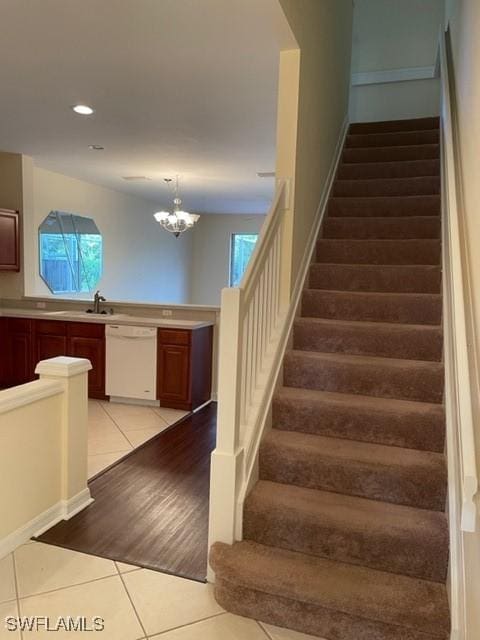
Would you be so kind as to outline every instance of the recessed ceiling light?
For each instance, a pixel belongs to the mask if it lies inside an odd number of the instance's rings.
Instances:
[[[100,150],[104,150],[104,147],[100,145],[90,145],[87,147],[91,150],[100,151]]]
[[[94,113],[94,109],[87,105],[79,104],[71,107],[74,112],[80,115],[91,115]]]

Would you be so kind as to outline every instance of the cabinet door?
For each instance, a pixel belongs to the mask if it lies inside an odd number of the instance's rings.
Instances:
[[[15,211],[0,209],[0,270],[15,271],[20,271],[19,243],[19,213]]]
[[[160,344],[158,350],[158,394],[160,401],[164,400],[168,402],[168,406],[189,409],[190,399],[190,349],[188,346],[176,345],[164,345]]]
[[[66,355],[66,336],[37,334],[36,339],[35,360],[34,365],[36,365],[39,361],[59,356],[63,356]]]
[[[32,362],[32,342],[31,335],[26,333],[11,333],[9,336],[10,347],[9,354],[9,385],[14,386],[26,383],[32,381],[34,377]]]
[[[72,336],[68,338],[67,351],[67,355],[72,357],[87,358],[92,363],[92,369],[88,373],[88,392],[90,397],[101,398],[105,398],[105,355],[104,340],[100,338],[93,338],[76,336]]]

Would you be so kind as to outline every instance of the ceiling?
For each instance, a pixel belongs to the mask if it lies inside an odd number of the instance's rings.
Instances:
[[[271,198],[274,180],[257,178],[256,173],[274,170],[278,55],[280,49],[294,47],[294,41],[277,0],[40,0],[0,0],[2,35],[0,42],[0,149],[32,156],[37,166],[146,198],[165,208],[170,202],[170,191],[162,179],[178,174],[185,208],[195,213],[265,213]],[[69,106],[80,103],[95,107],[95,115],[87,117],[75,115]],[[122,176],[146,176],[152,180],[141,182],[126,182]],[[95,144],[105,147],[104,151],[90,151],[87,146]]]

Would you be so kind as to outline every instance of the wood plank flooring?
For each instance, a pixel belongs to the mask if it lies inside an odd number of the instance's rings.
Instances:
[[[216,425],[216,404],[213,403],[165,431],[92,480],[89,484],[95,502],[70,520],[61,522],[38,538],[39,541],[200,581],[206,580],[209,490],[210,454],[215,445]]]

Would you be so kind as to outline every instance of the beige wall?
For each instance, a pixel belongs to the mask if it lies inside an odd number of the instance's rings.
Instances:
[[[229,286],[230,253],[231,237],[233,233],[259,233],[265,219],[264,215],[249,215],[214,214],[202,216],[200,221],[193,230],[193,247],[191,299],[192,304],[220,305],[221,289]]]
[[[352,60],[352,73],[381,71],[405,68],[430,67],[435,64],[439,30],[443,20],[444,0],[356,0],[354,14]],[[438,115],[440,84],[437,78],[429,79],[357,86],[352,87],[350,102],[350,116],[352,121],[368,121],[409,118]]]
[[[480,239],[480,217],[479,213],[480,191],[479,171],[480,135],[480,3],[476,0],[447,0],[446,18],[450,22],[459,136],[460,162],[462,171],[464,234],[466,241],[466,250],[465,261],[470,277],[470,285],[467,294],[467,306],[470,313],[468,332],[472,370],[475,376],[474,382],[474,422],[476,430],[477,461],[480,473],[480,397],[478,374],[478,364],[480,355],[480,254],[478,246]],[[464,535],[468,591],[468,633],[467,640],[476,640],[480,626],[480,533]],[[480,520],[477,525],[480,530]]]
[[[295,161],[295,185],[292,258],[293,270],[292,285],[302,259],[342,127],[347,115],[350,74],[352,19],[352,1],[347,0],[279,0],[300,48],[300,66],[299,71],[297,145]],[[293,137],[291,130],[279,130],[277,148],[282,152],[282,140],[288,139],[285,144],[289,145]],[[292,67],[290,77],[295,78],[295,60],[290,60]],[[279,119],[282,115],[282,106],[279,104]],[[295,94],[296,87],[292,86],[291,95]],[[295,111],[295,104],[291,104],[290,111]]]

